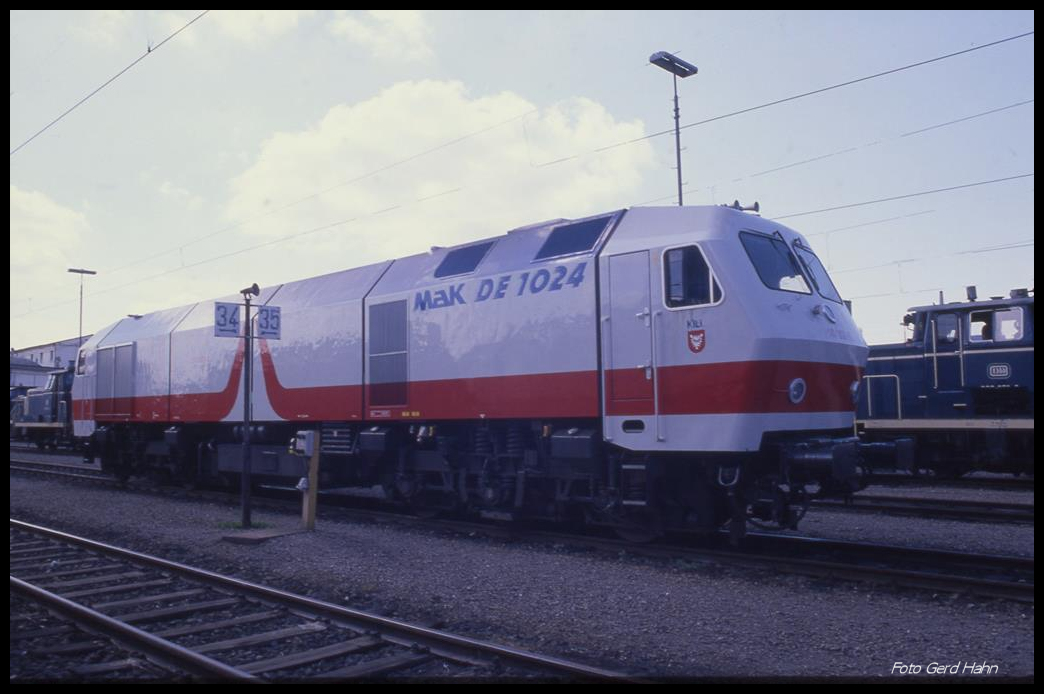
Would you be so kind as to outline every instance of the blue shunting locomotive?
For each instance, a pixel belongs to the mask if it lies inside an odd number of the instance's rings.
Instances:
[[[861,382],[856,426],[865,441],[885,441],[909,436],[916,441],[916,467],[944,476],[957,476],[976,469],[1032,475],[1034,433],[1034,290],[1016,289],[1009,296],[978,300],[973,285],[966,301],[911,308],[902,321],[913,333],[904,343],[871,346],[866,372]]]

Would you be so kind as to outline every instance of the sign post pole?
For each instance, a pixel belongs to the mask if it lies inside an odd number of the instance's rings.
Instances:
[[[251,291],[244,290],[243,295],[245,300],[246,312],[244,323],[244,348],[245,352],[244,367],[244,390],[242,470],[241,481],[241,501],[242,517],[241,524],[243,529],[251,529],[251,499],[250,495],[251,483],[251,466],[250,433],[251,424],[250,403],[252,367],[252,335],[250,310],[251,306],[250,297]],[[251,289],[257,289],[256,283]]]
[[[251,296],[259,296],[260,290],[256,283],[250,287],[240,291],[244,299],[246,309],[242,337],[244,341],[243,407],[241,481],[242,529],[251,528],[251,450],[250,446],[252,413],[251,406],[253,348],[252,341],[254,337],[251,310]],[[239,323],[239,304],[215,302],[214,336],[240,338]],[[261,305],[258,312],[258,338],[279,340],[281,336],[281,315],[279,307]]]

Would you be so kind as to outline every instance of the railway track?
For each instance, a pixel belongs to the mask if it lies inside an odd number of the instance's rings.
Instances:
[[[1034,558],[1028,557],[959,552],[762,533],[748,533],[739,548],[730,547],[727,533],[709,536],[674,536],[649,544],[636,544],[610,538],[506,528],[454,521],[436,521],[435,526],[462,532],[478,532],[519,541],[542,542],[582,547],[617,555],[626,554],[678,561],[687,561],[696,565],[714,564],[829,579],[852,581],[1033,603],[1034,598]]]
[[[729,548],[723,537],[677,537],[653,544],[638,545],[601,536],[539,531],[531,528],[460,520],[418,519],[401,513],[366,509],[353,516],[405,524],[421,523],[426,528],[440,528],[451,532],[478,533],[498,537],[585,546],[594,549],[656,557],[743,566],[811,576],[860,581],[1029,602],[1033,602],[1033,558],[966,553],[797,537],[767,533],[751,533],[741,549]],[[264,499],[263,503],[274,503],[279,511],[295,507],[295,502]],[[337,507],[337,513],[353,518],[352,509]]]
[[[1021,476],[1017,477],[1012,475],[1000,477],[978,477],[944,478],[927,475],[912,475],[908,473],[874,473],[869,480],[870,486],[918,486],[944,488],[982,489],[1034,491],[1034,478]]]
[[[1034,504],[982,501],[871,495],[856,495],[847,500],[825,499],[812,501],[811,508],[816,508],[848,512],[866,512],[953,520],[1025,523],[1034,523]],[[103,472],[95,465],[48,458],[33,460],[22,457],[16,458],[12,451],[10,469],[15,471],[105,482],[123,485],[123,481]]]
[[[12,456],[10,462],[10,470],[21,472],[43,474],[54,476],[95,481],[119,483],[119,480],[95,466],[56,460],[39,460],[17,459]]]
[[[851,499],[845,500],[826,499],[812,501],[811,508],[858,512],[882,513],[930,518],[976,521],[1034,523],[1034,504],[930,498],[915,498],[911,497],[855,495]]]
[[[92,633],[99,633],[171,669],[204,680],[236,681],[343,680],[469,676],[567,680],[636,681],[626,674],[476,640],[359,611],[10,519],[11,592],[55,610]],[[116,671],[132,665],[133,659],[92,665],[92,672]],[[60,645],[69,654],[96,647],[89,638]],[[12,640],[18,640],[18,632],[12,625]]]

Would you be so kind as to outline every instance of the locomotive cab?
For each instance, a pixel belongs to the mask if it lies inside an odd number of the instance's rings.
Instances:
[[[846,493],[860,487],[859,469],[852,432],[855,393],[866,356],[866,346],[830,278],[805,239],[796,232],[766,219],[727,208],[652,208],[630,210],[601,253],[602,296],[603,436],[621,452],[621,476],[642,476],[646,504],[659,493],[654,478],[661,477],[659,489],[693,486],[669,481],[695,477],[744,506],[750,504],[755,515],[789,525],[792,503],[804,501],[805,489]]]
[[[920,466],[941,474],[958,475],[973,469],[1025,472],[1032,469],[1033,435],[1033,369],[1034,303],[1030,290],[1013,290],[1008,298],[994,297],[984,301],[975,300],[974,288],[969,288],[969,300],[912,308],[902,322],[914,330],[906,343],[873,346],[858,408],[858,426],[868,440],[881,441],[904,435],[916,437]]]
[[[69,441],[71,434],[71,390],[73,379],[73,368],[49,372],[47,383],[43,387],[28,389],[25,395],[19,397],[20,405],[17,410],[12,409],[12,430],[15,435],[33,441],[40,447],[53,447]]]

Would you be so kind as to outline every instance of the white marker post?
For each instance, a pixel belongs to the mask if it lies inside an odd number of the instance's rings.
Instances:
[[[306,476],[302,478],[298,485],[298,489],[302,490],[302,522],[307,530],[314,530],[315,526],[317,503],[319,456],[320,450],[318,443],[319,434],[315,431],[298,431],[294,440],[292,452],[296,455],[309,457]]]

